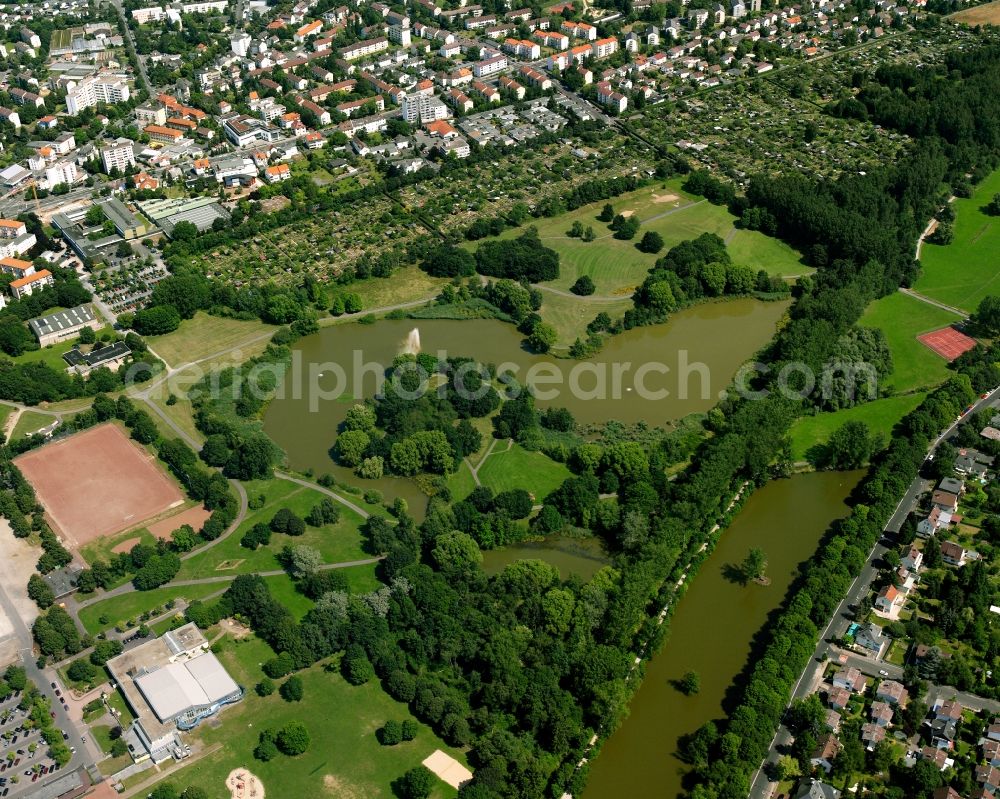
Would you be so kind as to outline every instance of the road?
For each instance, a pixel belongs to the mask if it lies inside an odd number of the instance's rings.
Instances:
[[[121,0],[109,0],[115,8],[124,28],[129,56],[136,67],[142,80],[143,86],[148,95],[152,97],[152,90],[144,62],[137,52],[133,35],[129,25],[129,21],[125,15],[122,5]]]
[[[871,589],[871,584],[879,570],[878,565],[889,548],[896,548],[892,540],[909,514],[915,509],[920,495],[933,485],[918,474],[910,483],[885,527],[886,534],[876,542],[865,564],[819,637],[814,653],[793,689],[789,704],[814,692],[819,684],[828,658],[836,660],[843,652],[829,642],[843,637],[853,619],[852,609]],[[792,743],[793,738],[785,726],[781,725],[776,732],[762,766],[754,774],[749,795],[750,799],[767,799],[772,796],[778,785],[767,778],[764,765],[777,762],[781,750]],[[893,679],[902,676],[902,668],[853,653],[847,653],[846,663],[874,676],[881,670],[887,671]],[[1000,397],[1000,387],[996,387],[976,402],[970,412],[976,412],[988,406]],[[954,432],[964,415],[945,428],[929,447],[928,457],[934,452],[939,444]],[[995,704],[1000,711],[1000,704],[969,694],[960,694],[969,699],[968,707],[989,707]],[[934,690],[949,698],[959,693],[954,689],[935,686]]]
[[[19,646],[19,655],[28,677],[44,695],[51,699],[51,708],[55,716],[54,722],[58,728],[65,731],[69,736],[67,745],[76,749],[69,763],[57,772],[55,777],[36,783],[24,782],[35,789],[80,767],[86,767],[97,762],[102,757],[102,753],[91,738],[84,742],[80,729],[63,708],[61,703],[55,698],[50,687],[51,682],[59,680],[53,669],[39,669],[33,651],[33,639],[31,633],[10,597],[5,586],[0,583],[0,608],[7,617],[12,627]]]

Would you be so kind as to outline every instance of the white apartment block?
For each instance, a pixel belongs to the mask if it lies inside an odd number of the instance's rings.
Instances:
[[[342,58],[349,61],[389,49],[389,41],[384,36],[369,40],[361,41],[340,49],[340,54]]]
[[[101,103],[112,104],[127,102],[131,96],[126,79],[115,76],[95,76],[83,80],[70,89],[66,97],[67,111],[69,115],[77,115],[83,110]]]
[[[206,0],[202,2],[197,2],[173,4],[167,7],[157,6],[136,9],[131,12],[133,19],[139,24],[146,24],[150,22],[158,22],[168,17],[181,14],[201,14],[215,12],[224,13],[228,5],[228,0]]]
[[[45,173],[45,182],[50,190],[55,187],[65,183],[71,185],[77,181],[79,175],[76,163],[71,160],[62,160],[46,168]]]
[[[412,124],[422,124],[450,117],[451,113],[447,106],[437,96],[421,95],[405,95],[402,100],[401,111],[403,119]]]
[[[473,73],[475,77],[480,78],[487,77],[499,73],[508,67],[508,61],[505,55],[497,55],[473,64]]]
[[[101,149],[101,157],[105,172],[110,173],[114,168],[118,168],[120,172],[125,172],[128,168],[135,165],[136,161],[133,141],[122,136]]]
[[[409,47],[412,42],[410,27],[405,27],[394,25],[388,28],[388,37],[394,42],[404,47]]]

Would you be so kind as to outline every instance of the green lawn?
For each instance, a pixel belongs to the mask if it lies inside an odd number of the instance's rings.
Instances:
[[[556,329],[558,345],[569,347],[577,337],[586,339],[586,327],[599,312],[606,312],[613,318],[620,318],[633,304],[631,300],[626,298],[610,301],[593,300],[583,297],[565,297],[549,292],[542,292],[543,303],[539,312],[544,321],[552,325]]]
[[[475,487],[475,482],[468,465],[463,458],[457,471],[448,477],[448,485],[454,501],[458,501],[468,496]]]
[[[507,443],[500,440],[478,472],[481,484],[492,488],[496,493],[517,488],[522,488],[532,493],[539,502],[571,475],[566,466],[551,459],[542,453],[528,451],[516,443],[505,449]]]
[[[92,564],[97,560],[110,560],[113,554],[112,550],[120,544],[134,538],[138,538],[140,543],[156,546],[156,541],[151,533],[145,528],[124,531],[97,539],[88,543],[81,547],[80,554],[88,564]]]
[[[55,420],[54,416],[33,411],[24,411],[19,418],[11,434],[11,440],[22,438],[35,432],[44,427],[49,425]]]
[[[871,303],[865,311],[860,322],[864,326],[881,328],[886,336],[893,358],[893,372],[886,382],[897,394],[940,384],[949,375],[945,360],[916,339],[917,335],[949,325],[960,320],[958,316],[898,292]]]
[[[7,420],[16,409],[12,406],[0,404],[0,431],[2,431],[5,427]]]
[[[412,718],[406,705],[395,701],[382,691],[377,679],[358,687],[348,685],[339,674],[316,666],[299,673],[304,683],[305,695],[302,703],[287,703],[276,694],[262,699],[251,691],[235,706],[223,710],[217,723],[204,724],[194,733],[207,747],[221,746],[218,750],[175,772],[164,780],[181,789],[194,783],[205,789],[211,799],[229,799],[223,782],[231,769],[242,766],[251,769],[262,781],[266,792],[285,797],[339,797],[343,799],[392,799],[391,783],[439,747],[465,762],[462,753],[447,746],[422,724],[415,740],[389,748],[379,745],[375,732],[388,719],[402,720]],[[306,724],[311,740],[308,752],[295,758],[280,756],[266,763],[253,759],[252,752],[262,728],[279,726],[296,719]],[[249,689],[263,676],[258,665],[272,657],[272,651],[255,637],[236,643],[226,640],[218,655],[234,678]],[[455,791],[440,781],[431,796],[435,799],[457,796]]]
[[[88,633],[95,635],[100,632],[132,619],[137,619],[142,614],[155,608],[164,606],[169,600],[183,598],[189,601],[200,599],[226,589],[226,583],[210,583],[189,586],[177,587],[166,586],[149,591],[136,591],[106,599],[84,608],[79,613],[80,619]],[[103,623],[99,620],[105,615],[110,621]]]
[[[736,219],[728,210],[687,194],[680,188],[681,180],[672,180],[623,195],[610,201],[616,213],[630,213],[638,217],[642,224],[638,235],[631,241],[616,240],[606,224],[597,219],[605,202],[594,203],[556,217],[530,220],[526,225],[535,225],[544,243],[560,253],[560,278],[547,284],[566,291],[581,275],[589,275],[595,283],[597,296],[627,296],[642,280],[661,254],[641,253],[635,246],[645,231],[655,231],[663,237],[666,250],[684,240],[694,238],[705,232],[715,233],[727,241],[733,260],[778,275],[799,275],[813,271],[801,263],[800,255],[784,243],[755,231],[738,230],[734,225]],[[567,233],[576,221],[593,228],[597,238],[591,243],[568,237]],[[505,231],[500,237],[509,238],[520,234],[524,228]]]
[[[250,550],[240,545],[241,537],[256,524],[269,522],[279,508],[288,508],[304,518],[312,507],[325,497],[321,493],[286,480],[247,483],[247,495],[252,499],[262,494],[266,498],[263,507],[249,512],[241,527],[221,543],[185,561],[176,579],[183,580],[214,576],[281,569],[277,556],[285,545],[306,545],[318,549],[328,564],[363,559],[370,556],[361,548],[361,536],[359,528],[363,520],[356,513],[337,503],[341,514],[338,523],[318,528],[308,526],[303,536],[293,537],[280,534],[274,534],[269,545]],[[242,561],[237,567],[223,570],[218,569],[227,562]]]
[[[1000,249],[1000,217],[992,217],[981,211],[1000,190],[1000,169],[980,183],[971,198],[954,200],[953,206],[956,213],[953,242],[944,246],[925,243],[921,251],[922,273],[914,288],[920,292],[943,302],[970,312],[974,311],[980,300],[987,295],[1000,293],[1000,271],[996,256]]]
[[[149,346],[172,367],[198,360],[221,351],[235,348],[254,339],[274,332],[276,328],[258,321],[248,321],[212,316],[199,311],[192,319],[183,321],[179,329],[172,333],[160,336],[151,336],[146,339]]]
[[[354,282],[344,288],[345,292],[357,293],[361,298],[364,311],[386,307],[434,296],[448,281],[444,279],[431,277],[416,266],[408,266],[394,271],[391,279],[373,277]]]
[[[834,431],[848,421],[863,421],[873,433],[881,433],[888,444],[893,426],[904,416],[919,405],[926,394],[916,393],[882,399],[838,411],[799,418],[792,427],[791,433],[793,456],[797,461],[807,459],[809,451],[812,447],[826,443]]]

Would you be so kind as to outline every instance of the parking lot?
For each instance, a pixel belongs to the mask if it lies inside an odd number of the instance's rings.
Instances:
[[[21,692],[15,692],[0,701],[0,797],[16,796],[30,794],[31,788],[47,776],[58,770],[58,766],[46,754],[48,746],[37,728],[33,728],[28,712],[18,708],[22,697]],[[51,689],[44,692],[55,701],[62,701],[64,697],[54,696],[55,690]],[[63,731],[64,740],[68,738],[67,732]]]

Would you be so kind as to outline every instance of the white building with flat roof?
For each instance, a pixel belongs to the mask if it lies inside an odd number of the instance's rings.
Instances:
[[[130,97],[130,91],[126,80],[122,77],[110,75],[100,75],[82,80],[68,91],[66,97],[67,113],[72,116],[78,114],[82,111],[99,103],[112,104],[127,102]]]
[[[124,738],[135,761],[150,759],[158,763],[173,757],[180,758],[187,755],[177,732],[192,729],[202,720],[218,712],[221,708],[242,698],[244,691],[232,678],[208,647],[208,642],[192,622],[109,660],[106,666],[136,717]]]

